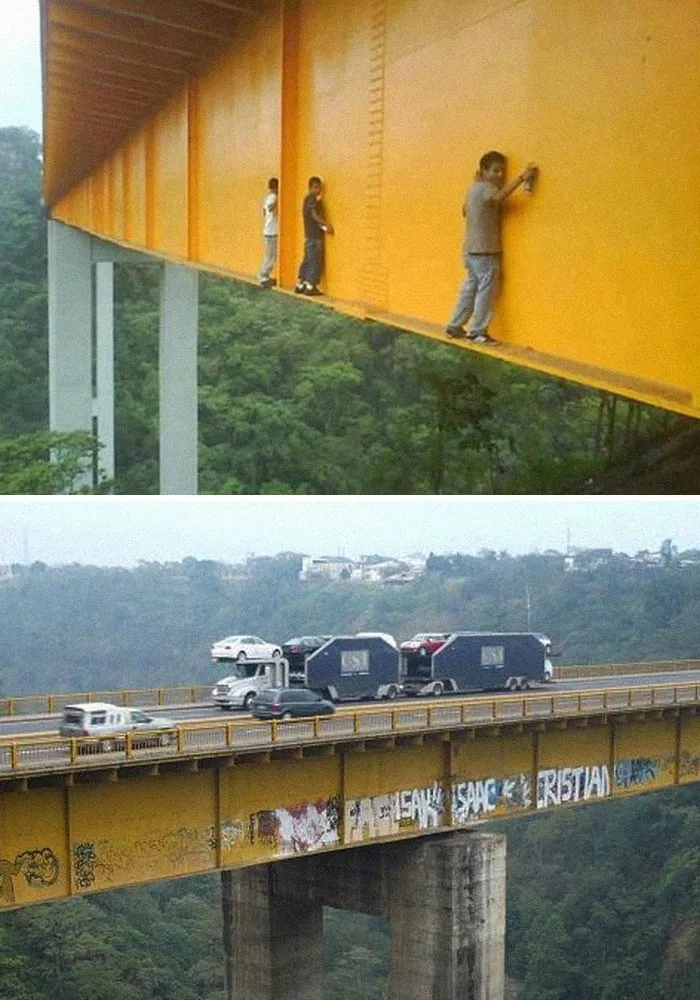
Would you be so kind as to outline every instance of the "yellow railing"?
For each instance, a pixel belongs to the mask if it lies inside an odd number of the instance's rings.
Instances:
[[[86,766],[204,754],[212,752],[231,752],[327,742],[367,739],[456,728],[472,728],[547,719],[622,713],[700,704],[700,682],[556,693],[542,692],[486,698],[468,698],[341,709],[332,716],[269,722],[248,718],[237,720],[207,720],[179,725],[174,729],[150,734],[131,733],[109,738],[67,738],[43,735],[0,737],[0,775],[64,769],[78,765]]]
[[[616,676],[689,671],[700,670],[700,659],[684,659],[680,660],[646,661],[624,663],[563,666],[556,666],[554,673],[555,678],[559,680],[597,678],[605,676]]]
[[[104,702],[126,707],[149,707],[185,705],[211,703],[212,682],[206,685],[196,686],[163,687],[114,691],[98,691],[78,693],[37,695],[0,698],[0,716],[50,715],[61,711],[65,705],[84,702]]]

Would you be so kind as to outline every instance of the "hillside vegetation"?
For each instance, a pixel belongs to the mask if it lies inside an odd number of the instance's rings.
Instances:
[[[297,634],[341,634],[363,630],[389,631],[402,640],[417,631],[474,629],[509,631],[528,629],[528,599],[531,630],[550,634],[562,664],[699,657],[697,622],[700,615],[700,565],[651,567],[620,560],[589,572],[566,572],[563,558],[534,555],[514,557],[492,555],[431,557],[426,572],[413,583],[402,587],[350,582],[302,583],[297,578],[302,556],[290,554],[252,559],[235,568],[188,558],[176,564],[142,564],[134,569],[71,566],[51,568],[40,563],[13,569],[14,575],[0,583],[0,687],[6,695],[210,682],[216,678],[208,656],[213,641],[226,635],[250,632],[279,643]]]

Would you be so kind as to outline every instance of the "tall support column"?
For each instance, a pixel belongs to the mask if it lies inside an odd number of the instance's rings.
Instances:
[[[90,238],[87,234],[51,219],[48,224],[48,295],[49,317],[49,414],[51,430],[63,432],[92,430],[93,404],[92,381],[92,317],[93,313],[92,268]]]
[[[99,458],[99,465],[109,479],[114,478],[114,297],[113,266],[112,262],[100,262],[95,265],[96,371],[96,385],[97,405],[96,409],[98,437],[103,446]]]
[[[322,983],[322,907],[319,902],[278,897],[273,891],[272,865],[262,865],[226,874],[224,884],[224,930],[227,959],[227,1000],[323,1000]]]
[[[188,267],[165,263],[162,276],[160,312],[159,373],[160,397],[160,494],[197,494],[197,340],[198,318],[198,271]]]
[[[455,832],[449,835],[390,845],[388,904],[391,944],[390,998],[398,1000],[504,1000],[505,923],[505,838],[497,835]]]

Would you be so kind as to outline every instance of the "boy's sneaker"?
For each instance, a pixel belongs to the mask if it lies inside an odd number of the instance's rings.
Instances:
[[[488,333],[481,331],[480,332],[468,334],[467,336],[470,341],[477,344],[491,344],[495,343]]]
[[[458,326],[448,325],[446,328],[446,332],[447,336],[452,338],[465,337],[465,331],[463,327]]]
[[[310,286],[305,288],[305,294],[309,296],[322,296],[323,292],[315,286]]]
[[[305,283],[299,283],[294,287],[294,292],[297,294],[305,294],[306,292],[306,288],[304,284]]]

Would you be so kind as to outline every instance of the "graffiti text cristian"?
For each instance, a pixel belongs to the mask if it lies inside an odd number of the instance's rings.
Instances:
[[[607,765],[593,766],[542,770],[538,772],[537,809],[546,808],[574,802],[604,798],[610,795],[610,775]]]

